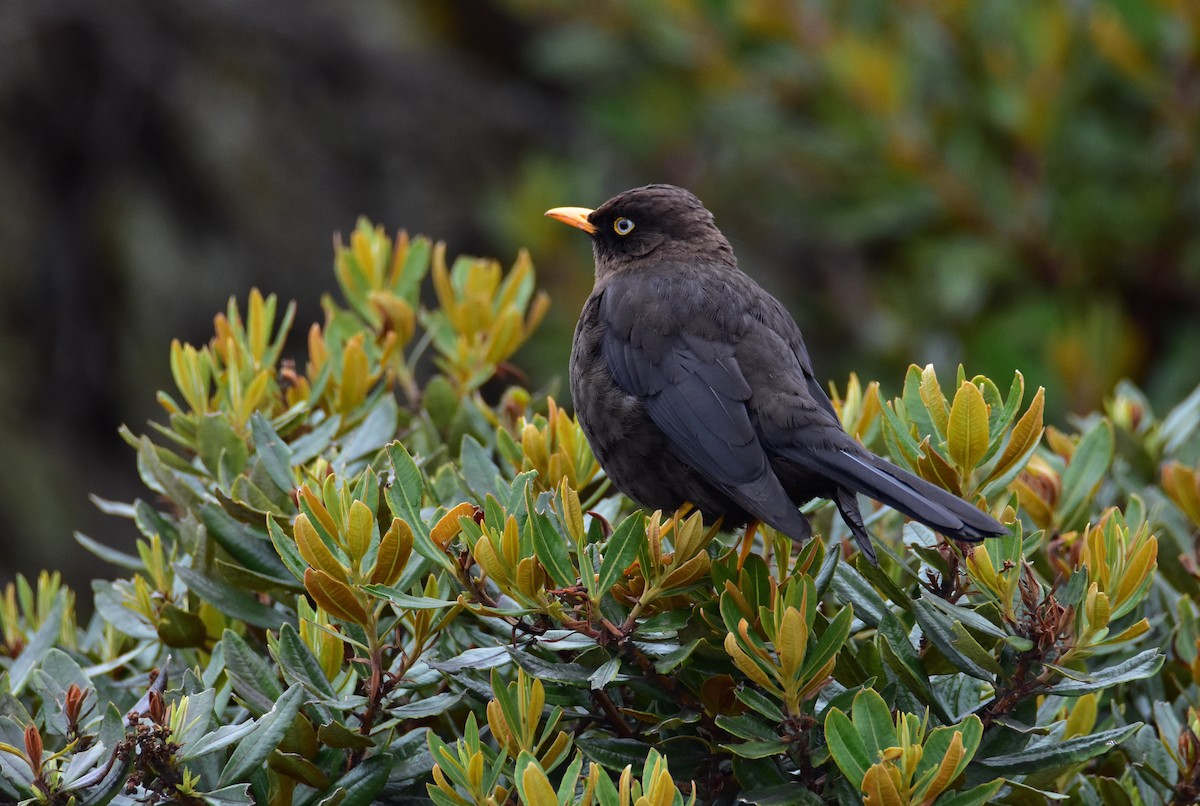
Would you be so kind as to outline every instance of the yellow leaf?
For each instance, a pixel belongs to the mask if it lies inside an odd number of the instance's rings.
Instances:
[[[1135,593],[1148,576],[1156,569],[1157,549],[1157,538],[1151,535],[1135,552],[1127,561],[1113,598],[1114,603],[1119,606]]]
[[[792,607],[787,607],[783,613],[775,639],[775,648],[779,658],[780,672],[785,685],[796,678],[806,656],[808,631],[800,612]]]
[[[524,792],[523,802],[529,806],[558,806],[558,800],[554,789],[546,777],[545,773],[535,764],[531,763],[525,767],[522,776]]]
[[[958,766],[965,752],[962,741],[962,735],[961,731],[954,731],[951,741],[933,779],[924,793],[923,803],[932,804],[934,800],[952,784],[956,774]]]
[[[931,437],[925,437],[920,446],[921,454],[917,459],[917,469],[920,476],[942,488],[961,496],[962,490],[959,475],[951,465],[931,446]]]
[[[707,575],[710,567],[710,559],[707,553],[698,553],[680,567],[676,568],[666,575],[658,584],[663,591],[670,591],[677,588],[681,588],[695,583]]]
[[[374,566],[371,571],[369,581],[374,584],[395,585],[408,562],[413,544],[413,532],[406,522],[399,518],[394,518],[391,525],[380,541]]]
[[[512,729],[508,724],[503,714],[503,710],[497,700],[491,700],[487,703],[486,712],[488,724],[499,746],[513,758],[520,753],[520,748],[515,739]]]
[[[907,798],[901,796],[899,782],[899,771],[894,766],[877,763],[868,768],[862,782],[862,791],[865,796],[864,801],[867,806],[907,806]]]
[[[293,528],[297,547],[303,559],[312,567],[342,582],[349,580],[347,569],[339,562],[314,528],[306,515],[300,514],[296,518]]]
[[[1013,428],[1010,434],[1009,441],[996,463],[989,477],[998,477],[1011,470],[1013,465],[1023,456],[1040,440],[1043,428],[1044,388],[1040,386],[1029,407]]]
[[[305,588],[317,603],[333,616],[361,626],[366,625],[368,617],[365,607],[348,585],[330,576],[322,571],[310,568],[305,570],[304,578]]]
[[[1194,525],[1200,526],[1200,474],[1177,461],[1173,461],[1162,467],[1162,486],[1171,499],[1185,514]]]
[[[938,434],[943,435],[947,433],[948,421],[948,408],[947,401],[938,381],[933,364],[928,364],[921,373],[921,380],[919,391],[921,399],[928,411]]]
[[[1095,724],[1098,712],[1098,699],[1096,693],[1090,693],[1075,699],[1074,703],[1068,710],[1063,739],[1068,739],[1078,736],[1090,735]]]
[[[950,414],[947,437],[949,454],[959,470],[962,476],[966,477],[987,452],[989,441],[988,409],[981,392],[973,383],[964,382],[955,395]]]
[[[472,553],[476,561],[486,574],[499,584],[506,585],[511,581],[509,567],[502,563],[489,537],[485,534],[477,541]]]
[[[349,511],[347,535],[346,536],[348,553],[352,562],[357,565],[369,549],[373,533],[374,517],[370,509],[363,501],[355,499],[352,504]]]
[[[325,531],[331,536],[336,537],[338,534],[338,528],[335,521],[329,511],[324,505],[319,497],[306,485],[302,485],[300,492],[306,503],[320,522]]]
[[[752,680],[777,697],[782,698],[782,692],[768,676],[764,670],[743,650],[734,634],[730,633],[725,638],[724,647],[740,671]]]
[[[434,543],[444,550],[452,539],[460,533],[461,527],[459,522],[461,517],[473,517],[476,510],[475,505],[467,502],[463,502],[456,505],[440,518],[438,522],[431,530],[431,538]]]
[[[564,476],[559,486],[559,499],[562,510],[562,517],[569,535],[577,542],[582,542],[586,536],[580,499],[576,490],[572,488]]]
[[[363,346],[364,338],[363,333],[358,333],[347,342],[342,354],[342,374],[337,393],[337,410],[344,415],[349,413],[365,399],[370,381],[369,362]]]

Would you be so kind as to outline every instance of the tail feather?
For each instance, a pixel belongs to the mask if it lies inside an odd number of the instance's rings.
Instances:
[[[862,493],[901,512],[938,532],[959,540],[976,541],[1006,533],[1006,529],[992,517],[964,500],[870,453],[854,453],[844,450],[834,450],[812,457],[820,463],[819,471],[849,490]],[[854,524],[848,520],[853,531]]]

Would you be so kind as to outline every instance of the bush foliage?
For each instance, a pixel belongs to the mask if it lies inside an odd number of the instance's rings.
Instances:
[[[548,309],[525,253],[506,272],[494,261],[462,257],[448,265],[443,246],[402,234],[394,241],[364,221],[334,257],[342,302],[326,297],[324,324],[310,327],[304,365],[282,357],[295,310],[253,291],[244,310],[231,300],[207,346],[171,345],[175,393],[158,395],[168,419],[140,435],[123,428],[150,496],[132,503],[97,502],[137,528],[136,556],[78,537],[81,544],[128,575],[93,583],[95,617],[78,625],[74,597],[51,573],[9,587],[2,602],[3,670],[0,680],[0,798],[42,803],[497,804],[867,803],[964,805],[991,802],[1193,803],[1200,787],[1200,443],[1200,390],[1159,418],[1133,386],[1119,386],[1105,407],[1064,430],[1043,427],[1044,392],[958,371],[951,385],[931,367],[911,367],[895,400],[853,377],[832,397],[847,429],[872,448],[998,515],[1010,532],[977,546],[952,544],[882,508],[869,514],[881,565],[866,563],[823,501],[808,507],[821,537],[800,548],[767,528],[741,564],[737,538],[689,513],[642,513],[609,486],[574,420],[549,397],[522,389],[510,361]],[[420,302],[428,275],[437,306]]]

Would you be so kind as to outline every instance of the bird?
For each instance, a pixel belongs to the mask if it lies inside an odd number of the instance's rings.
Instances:
[[[878,563],[856,496],[862,493],[951,538],[973,542],[1007,533],[1005,527],[983,510],[875,455],[844,430],[828,395],[819,383],[798,325],[785,307],[739,268],[732,246],[701,201],[690,191],[669,184],[653,184],[621,192],[595,209],[557,206],[544,215],[590,234],[595,266],[594,286],[574,331],[569,370],[570,388],[578,422],[605,474],[620,491],[644,507],[670,512],[691,506],[729,530],[746,525],[742,561],[758,523],[765,523],[800,543],[812,538],[811,524],[799,508],[816,497],[833,501],[862,552],[873,563]]]

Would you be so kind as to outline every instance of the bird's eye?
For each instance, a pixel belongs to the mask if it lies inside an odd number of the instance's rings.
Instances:
[[[613,226],[616,233],[623,236],[627,235],[634,230],[635,226],[634,222],[628,218],[623,217],[616,219]]]

